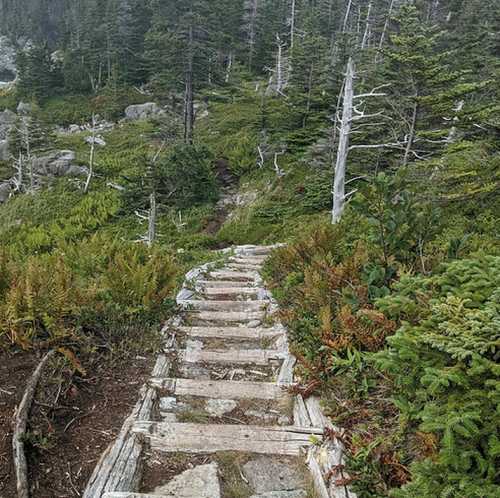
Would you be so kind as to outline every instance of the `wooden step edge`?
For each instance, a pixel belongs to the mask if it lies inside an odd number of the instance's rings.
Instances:
[[[160,377],[149,378],[148,383],[151,387],[164,390],[171,395],[178,396],[188,396],[203,397],[219,399],[247,399],[280,400],[289,397],[289,393],[282,387],[275,383],[265,382],[237,381],[223,380],[206,380],[175,378]],[[304,424],[306,426],[312,424]]]
[[[272,360],[285,360],[286,354],[277,350],[259,350],[229,349],[227,350],[183,350],[179,351],[179,359],[184,362],[189,363],[210,363],[242,365],[249,365],[268,366]]]

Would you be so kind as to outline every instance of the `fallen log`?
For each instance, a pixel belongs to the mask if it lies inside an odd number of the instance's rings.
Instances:
[[[26,456],[24,450],[24,443],[29,414],[36,390],[39,381],[44,368],[48,361],[55,353],[54,349],[45,355],[38,365],[28,382],[22,399],[15,413],[14,428],[14,432],[12,441],[13,447],[13,459],[16,473],[17,489],[18,498],[29,498],[28,472]]]

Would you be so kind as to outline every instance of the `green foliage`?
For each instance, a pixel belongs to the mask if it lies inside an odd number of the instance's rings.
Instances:
[[[377,306],[389,316],[403,320],[401,327],[394,336],[388,339],[389,349],[377,355],[379,363],[394,379],[399,407],[411,407],[411,411],[404,410],[401,415],[419,423],[419,430],[425,433],[435,433],[439,438],[439,448],[436,454],[412,468],[414,478],[412,483],[393,495],[402,497],[419,496],[425,497],[468,496],[496,496],[500,491],[497,480],[500,454],[498,450],[498,418],[500,383],[498,365],[498,348],[500,344],[500,305],[499,285],[500,257],[485,256],[477,259],[467,259],[445,264],[441,270],[431,277],[406,278],[396,285],[392,296],[377,301]],[[491,494],[484,494],[487,489]]]

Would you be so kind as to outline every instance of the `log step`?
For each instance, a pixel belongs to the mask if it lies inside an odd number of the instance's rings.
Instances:
[[[259,271],[262,269],[262,265],[257,265],[249,263],[231,262],[231,261],[227,264],[226,268],[231,270],[240,271]]]
[[[290,426],[286,427],[273,426],[269,427],[237,425],[200,424],[186,423],[136,422],[131,430],[135,433],[143,434],[149,441],[152,448],[159,451],[168,452],[201,453],[213,453],[223,451],[247,452],[261,454],[298,456],[303,448],[311,447],[312,443],[310,435],[315,434],[316,441],[323,433],[323,429],[310,427],[304,428]]]
[[[204,397],[220,399],[247,399],[278,400],[289,396],[286,391],[275,383],[263,382],[235,381],[224,381],[189,379],[161,378],[156,377],[149,380],[149,385],[153,387],[166,390],[170,395],[181,396],[189,396]],[[313,425],[308,423],[303,426]]]
[[[102,498],[170,498],[165,495],[161,495],[155,494],[156,495],[139,493],[129,492],[108,492],[110,493],[105,493]]]
[[[251,300],[249,301],[228,301],[206,300],[190,300],[188,301],[182,301],[188,310],[213,311],[244,312],[262,311],[269,305],[268,301]]]
[[[178,330],[192,337],[205,338],[239,339],[246,340],[258,340],[274,338],[284,333],[282,329],[264,328],[231,327],[191,327],[181,326]]]
[[[266,256],[236,256],[229,258],[230,263],[231,262],[238,263],[242,263],[244,264],[249,263],[253,265],[263,265],[267,258]]]
[[[189,319],[204,321],[238,322],[248,322],[258,320],[263,320],[265,316],[265,312],[241,312],[219,311],[189,311]]]
[[[237,297],[249,297],[247,296],[255,297],[259,294],[259,289],[254,287],[216,287],[214,288],[208,287],[201,289],[203,294],[208,297],[226,296]]]
[[[196,287],[200,289],[225,288],[240,288],[243,286],[247,286],[253,283],[251,282],[245,282],[230,280],[200,280],[196,282]],[[246,287],[249,288],[253,288],[258,291],[258,287]]]
[[[224,270],[217,271],[213,271],[209,273],[209,277],[216,280],[228,280],[247,281],[254,282],[257,276],[257,272],[247,272]]]
[[[240,365],[249,365],[268,366],[271,360],[281,360],[285,359],[285,354],[281,352],[272,350],[238,350],[231,349],[227,350],[185,350],[180,352],[180,358],[187,363],[210,363]]]

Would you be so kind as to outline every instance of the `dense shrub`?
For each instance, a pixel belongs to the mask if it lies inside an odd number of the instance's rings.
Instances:
[[[379,365],[392,376],[396,390],[396,402],[402,418],[417,423],[421,432],[437,435],[439,442],[434,453],[412,467],[413,481],[394,496],[427,498],[458,496],[457,491],[469,498],[498,496],[500,492],[498,473],[500,462],[499,418],[500,398],[500,370],[498,366],[500,339],[500,257],[487,257],[461,260],[444,265],[441,270],[431,277],[406,277],[396,284],[392,295],[377,301],[377,307],[389,317],[402,321],[402,325],[395,335],[388,339],[389,348],[378,355]]]

